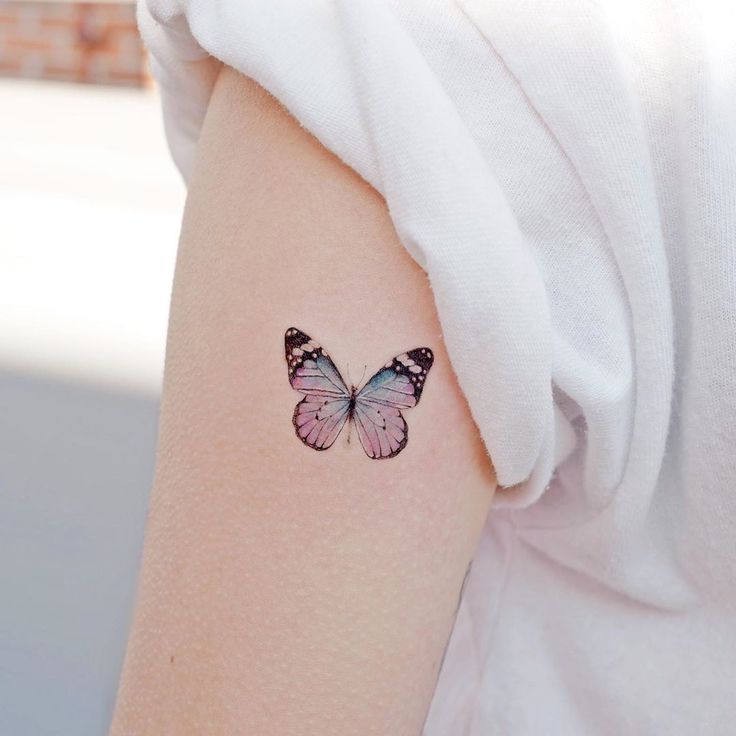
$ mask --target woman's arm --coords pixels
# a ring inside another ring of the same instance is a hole
[[[429,704],[465,574],[496,487],[492,469],[448,362],[427,278],[399,243],[382,197],[321,145],[255,83],[225,68],[217,83],[203,131],[185,215],[172,302],[157,465],[136,609],[112,730],[113,736],[235,734],[266,736],[419,735]],[[297,439],[291,416],[301,396],[289,386],[283,332],[293,324],[324,345],[343,376],[357,384],[365,365],[367,378],[394,356],[421,345],[431,347],[436,355],[419,405],[404,412],[411,438],[403,451],[391,459],[371,460],[363,452],[354,427],[347,445],[347,426],[330,450],[316,453]]]

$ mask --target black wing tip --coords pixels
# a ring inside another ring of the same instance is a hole
[[[417,364],[426,371],[430,369],[434,361],[434,352],[428,347],[419,347],[407,352],[407,355]]]
[[[301,347],[303,344],[311,341],[310,336],[295,327],[291,327],[286,330],[284,338],[284,343],[287,360],[288,360],[293,349]]]
[[[310,340],[309,336],[298,328],[291,326],[285,332],[285,340],[287,341],[291,340],[295,341],[304,339]]]

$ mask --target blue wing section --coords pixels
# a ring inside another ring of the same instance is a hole
[[[312,395],[350,399],[350,393],[345,383],[331,359],[317,342],[296,328],[289,328],[285,335],[285,351],[290,383],[294,389],[308,396]]]
[[[402,409],[411,408],[419,402],[428,373],[433,363],[434,356],[430,348],[417,348],[394,358],[373,376],[357,394],[357,399],[371,402],[382,403]]]

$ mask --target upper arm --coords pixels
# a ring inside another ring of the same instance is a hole
[[[157,464],[137,606],[113,728],[114,734],[349,734],[417,734],[421,728],[453,618],[463,577],[476,545],[495,486],[492,469],[447,359],[427,277],[400,245],[382,197],[326,150],[256,84],[225,68],[218,80],[203,131],[185,215],[172,301]],[[343,435],[327,452],[315,452],[297,439],[292,422],[293,407],[302,397],[290,387],[283,352],[284,330],[294,324],[325,346],[342,374],[357,384],[365,365],[367,378],[393,356],[426,344],[436,355],[419,405],[404,412],[411,436],[405,450],[389,460],[370,460],[355,437],[348,446]]]

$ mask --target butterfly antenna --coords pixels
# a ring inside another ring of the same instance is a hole
[[[367,365],[365,365],[364,368],[361,378],[358,384],[358,385],[362,384],[367,368]]]

